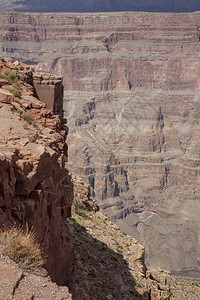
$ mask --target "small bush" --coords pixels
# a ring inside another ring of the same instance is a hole
[[[20,65],[20,69],[21,71],[24,70],[24,66]]]
[[[18,107],[15,111],[14,109],[14,113],[16,113],[21,114],[22,112]]]
[[[19,98],[21,98],[22,94],[20,90],[18,89],[14,89],[11,91],[14,96],[14,97]]]
[[[87,215],[87,211],[86,206],[82,203],[80,201],[77,197],[74,197],[72,208],[72,212],[73,211],[78,215],[82,217],[85,217],[86,219]]]
[[[29,124],[35,126],[33,127],[37,127],[37,125],[34,120],[34,118],[31,114],[27,112],[23,112],[22,115],[21,115],[24,120]]]
[[[18,79],[17,75],[13,72],[11,71],[13,70],[6,69],[4,72],[3,77],[8,80],[10,84],[17,83]]]
[[[8,75],[8,79],[13,83],[16,82],[17,78],[17,75],[11,71],[12,72]]]
[[[3,254],[6,255],[17,263],[22,267],[27,270],[32,270],[40,268],[44,263],[40,247],[36,240],[36,236],[34,231],[32,228],[29,232],[28,227],[26,227],[26,231],[19,227],[13,227],[8,229],[0,231],[0,243],[3,249]]]
[[[4,72],[3,76],[6,77],[10,74],[11,70],[7,69],[4,71]]]

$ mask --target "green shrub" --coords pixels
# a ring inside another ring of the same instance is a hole
[[[29,124],[35,126],[33,127],[37,127],[37,125],[35,121],[34,122],[34,118],[30,113],[26,112],[23,112],[22,115],[21,115],[24,120]]]
[[[23,112],[18,108],[15,110],[13,111],[16,113],[21,114]]]
[[[87,210],[86,206],[82,203],[80,201],[77,197],[74,197],[72,208],[72,212],[74,212],[78,215],[82,217],[85,217],[86,219],[87,215]]]
[[[4,77],[6,77],[10,74],[10,70],[8,69],[6,69],[3,74]]]
[[[27,123],[32,124],[32,123],[34,120],[33,116],[31,114],[27,112],[23,112],[22,115],[22,117]]]
[[[9,69],[6,69],[4,72],[3,77],[8,80],[10,84],[16,83],[18,82],[18,78],[16,74]]]
[[[17,78],[17,75],[11,71],[12,72],[8,75],[8,79],[13,83],[16,82]]]
[[[24,66],[20,65],[20,70],[24,70]]]
[[[21,98],[22,94],[20,90],[18,89],[14,89],[11,91],[14,96],[18,98]]]

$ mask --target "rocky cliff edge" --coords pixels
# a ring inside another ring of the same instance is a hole
[[[48,74],[36,74],[27,65],[6,58],[0,60],[0,126],[1,130],[0,137],[0,226],[24,225],[28,224],[29,228],[34,227],[40,244],[47,258],[46,263],[46,268],[52,280],[60,285],[73,285],[70,281],[73,270],[73,249],[69,229],[63,221],[71,215],[71,206],[73,199],[73,191],[70,178],[64,164],[67,159],[67,146],[65,142],[67,132],[62,115],[62,79]],[[15,286],[19,285],[17,278],[22,278],[24,283],[27,277],[24,276],[22,271],[18,270],[15,265],[10,268],[20,276],[14,275]],[[49,90],[50,97],[46,97],[46,104],[40,100]],[[48,280],[43,278],[39,280],[45,287]],[[1,275],[6,264],[11,264],[2,262],[1,267]],[[14,288],[8,295],[14,295]],[[36,282],[37,278],[30,280]]]

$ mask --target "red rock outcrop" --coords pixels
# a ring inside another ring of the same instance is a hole
[[[46,104],[47,109],[50,109],[55,115],[59,115],[61,119],[62,117],[63,119],[63,90],[62,77],[54,76],[51,74],[39,73],[35,73],[33,77],[33,83],[35,91],[38,97],[42,102]]]
[[[87,207],[88,211],[92,211],[96,212],[100,209],[99,208],[96,201],[95,201],[91,195],[90,186],[90,185],[85,183],[81,178],[73,173],[70,174],[72,179],[74,192],[74,202],[76,206],[76,201],[80,202],[80,203],[85,205]]]
[[[16,299],[14,300],[23,299],[35,299],[39,300],[50,299],[72,299],[72,297],[69,293],[67,287],[59,287],[54,283],[52,283],[51,279],[46,276],[38,275],[26,272],[20,269],[18,265],[7,257],[3,256],[0,252],[0,264],[1,262],[0,271],[0,299]]]
[[[93,14],[39,14],[1,13],[0,41],[2,54],[10,53],[17,58],[30,62],[39,69],[53,69],[64,78],[66,100],[65,107],[70,129],[69,140],[70,146],[69,150],[70,164],[74,172],[91,184],[93,194],[109,216],[119,224],[123,230],[135,236],[145,246],[147,262],[157,266],[180,272],[180,274],[199,276],[199,200],[200,196],[199,181],[200,172],[199,141],[199,115],[200,63],[199,55],[200,45],[200,12],[188,14],[160,14],[127,12],[129,13]]]
[[[73,246],[71,241],[69,229],[65,223],[65,219],[71,215],[71,206],[73,198],[73,190],[70,177],[65,167],[65,163],[67,152],[67,146],[65,142],[66,132],[62,126],[62,120],[59,115],[55,116],[41,101],[33,96],[34,89],[33,86],[28,84],[25,79],[32,78],[30,71],[22,70],[15,71],[18,81],[18,87],[22,92],[21,98],[8,99],[7,94],[0,91],[0,93],[4,99],[0,98],[0,122],[1,126],[0,145],[0,226],[18,224],[22,225],[28,223],[29,227],[34,227],[36,231],[38,240],[42,247],[47,258],[46,267],[50,275],[52,280],[59,284],[70,284],[71,277],[73,270]],[[2,60],[5,70],[8,66],[8,60]],[[12,85],[5,85],[4,89],[10,89]]]

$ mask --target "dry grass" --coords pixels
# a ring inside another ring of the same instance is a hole
[[[34,122],[34,117],[30,114],[32,113],[27,112],[23,112],[22,115],[21,115],[24,120],[25,121],[29,124],[35,126],[33,127],[37,127],[37,125],[35,121]]]
[[[17,263],[23,268],[27,270],[33,270],[40,269],[44,263],[44,262],[39,244],[37,243],[35,233],[33,229],[29,230],[27,225],[25,230],[19,227],[14,227],[5,229],[0,231],[0,243],[2,247],[3,254],[6,255]]]

